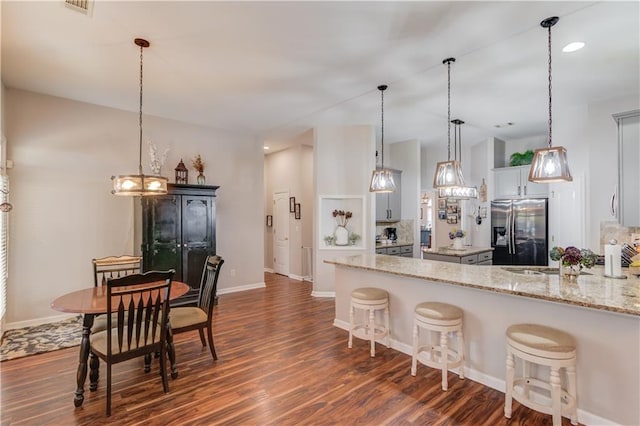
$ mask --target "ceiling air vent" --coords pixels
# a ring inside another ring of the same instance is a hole
[[[88,16],[91,16],[94,0],[64,0],[64,5],[69,8],[73,10],[84,14]]]

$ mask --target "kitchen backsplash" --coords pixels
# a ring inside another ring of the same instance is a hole
[[[618,222],[606,221],[600,223],[600,254],[604,253],[604,245],[608,243],[612,239],[616,239],[619,245],[625,244],[633,245],[632,234],[640,234],[640,227],[627,227],[621,226]]]
[[[380,235],[384,239],[384,234],[385,228],[390,227],[395,227],[398,239],[402,241],[413,242],[414,238],[414,232],[415,220],[401,220],[401,221],[393,223],[381,225],[376,225],[376,235]]]

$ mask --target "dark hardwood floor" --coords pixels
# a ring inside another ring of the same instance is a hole
[[[311,285],[272,274],[266,274],[267,288],[222,295],[216,308],[214,332],[219,360],[214,362],[207,348],[201,346],[197,332],[179,334],[175,339],[180,377],[169,381],[170,393],[163,394],[157,359],[150,373],[143,373],[143,359],[114,365],[112,417],[105,417],[105,366],[101,364],[101,378],[97,392],[90,392],[86,383],[84,406],[76,409],[73,404],[78,351],[76,347],[0,363],[1,425],[45,425],[99,424],[262,425],[336,424],[407,425],[551,425],[551,417],[534,412],[514,402],[514,413],[510,422],[503,417],[503,394],[470,380],[459,380],[456,374],[449,373],[449,391],[440,391],[440,372],[419,365],[417,377],[410,376],[411,357],[378,344],[376,358],[369,358],[368,343],[354,338],[354,349],[347,349],[347,332],[333,326],[335,300],[310,297]]]

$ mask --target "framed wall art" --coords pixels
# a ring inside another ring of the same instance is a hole
[[[294,207],[295,220],[296,219],[298,220],[301,219],[301,207],[300,203],[296,203]]]
[[[296,202],[295,201],[295,197],[289,197],[289,211],[290,213],[294,213],[295,211],[295,206]]]

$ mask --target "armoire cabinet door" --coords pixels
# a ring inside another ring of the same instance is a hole
[[[215,242],[214,197],[200,196],[182,195],[182,268],[184,272],[182,281],[187,283],[195,292],[196,296],[199,288],[204,265],[207,255],[215,253]]]
[[[143,263],[145,271],[176,269],[174,280],[182,281],[182,261],[181,212],[180,197],[175,195],[166,196],[144,198],[143,202],[146,206],[142,213],[148,218],[145,224],[146,243],[143,249]]]

